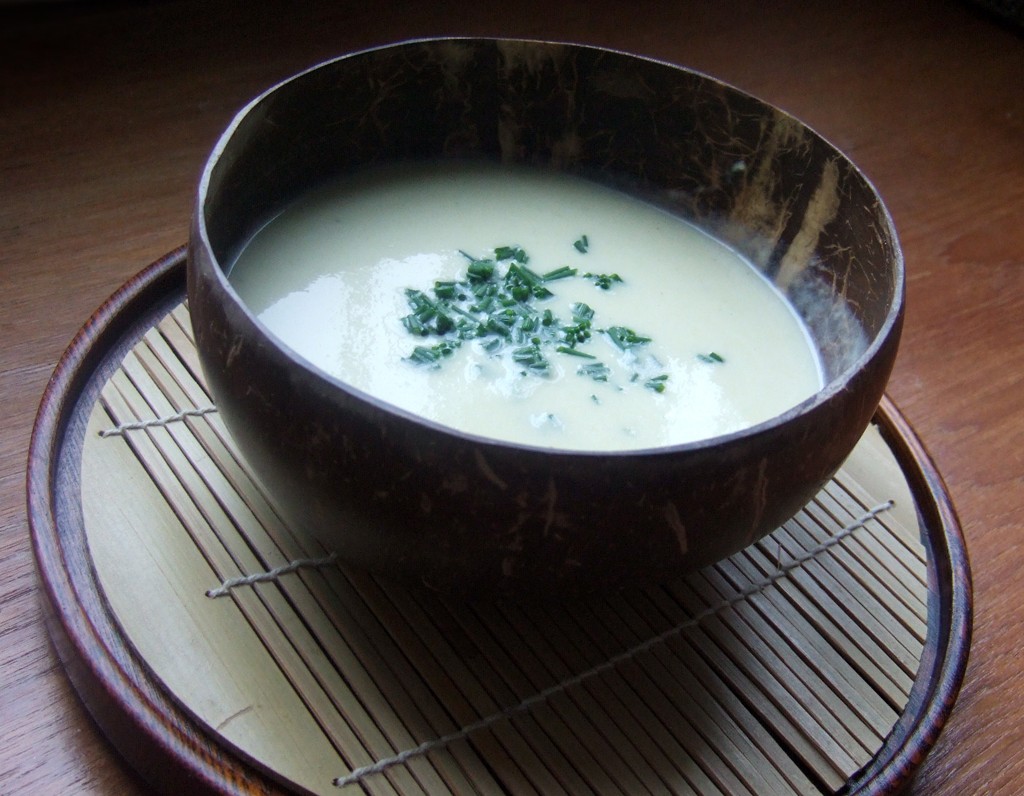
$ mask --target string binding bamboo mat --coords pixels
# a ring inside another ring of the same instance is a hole
[[[128,641],[174,700],[239,755],[296,792],[399,794],[482,793],[578,793],[813,794],[841,792],[882,746],[909,700],[928,634],[927,551],[921,542],[911,494],[892,455],[871,429],[843,469],[800,514],[753,547],[700,573],[648,589],[542,606],[456,603],[429,592],[403,589],[337,564],[329,551],[288,529],[238,455],[203,384],[184,304],[147,331],[104,385],[90,415],[82,450],[82,510],[89,552],[106,599]]]

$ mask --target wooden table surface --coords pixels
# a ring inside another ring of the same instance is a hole
[[[25,462],[30,430],[41,393],[64,347],[97,306],[136,271],[185,241],[195,182],[209,148],[235,111],[258,91],[298,70],[343,52],[412,37],[439,35],[502,35],[577,41],[621,49],[698,68],[788,110],[845,150],[873,181],[891,209],[905,249],[909,314],[889,393],[916,429],[944,476],[964,527],[974,572],[975,633],[965,684],[951,720],[910,791],[914,794],[1024,793],[1024,569],[1020,561],[1024,487],[1024,39],[1019,29],[953,0],[673,3],[650,0],[511,0],[447,9],[437,2],[264,4],[168,1],[138,2],[0,4],[0,395],[2,527],[0,531],[0,793],[149,793],[95,728],[65,677],[44,629],[25,508]]]

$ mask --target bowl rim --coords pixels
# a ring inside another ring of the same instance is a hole
[[[906,306],[905,262],[894,220],[877,187],[848,155],[821,133],[786,110],[710,74],[669,61],[609,47],[568,41],[496,36],[439,36],[406,39],[368,47],[319,61],[268,86],[239,109],[221,133],[208,154],[196,188],[192,230],[213,266],[214,279],[250,324],[290,361],[314,378],[385,413],[415,424],[433,433],[489,448],[532,452],[555,458],[659,457],[719,448],[772,433],[797,417],[810,414],[847,389],[850,383],[886,346],[891,336],[900,333]],[[809,397],[777,415],[738,430],[686,442],[641,448],[596,450],[544,446],[476,434],[438,422],[395,405],[334,376],[308,360],[271,331],[248,306],[231,284],[224,265],[214,252],[207,229],[206,204],[213,173],[241,125],[252,112],[282,88],[342,62],[380,52],[425,45],[438,45],[452,42],[529,45],[570,48],[612,54],[649,63],[706,80],[781,115],[814,136],[844,162],[854,177],[862,181],[876,202],[883,229],[892,244],[893,299],[887,309],[885,319],[865,350],[848,366]],[[189,246],[188,269],[192,269],[192,250]]]

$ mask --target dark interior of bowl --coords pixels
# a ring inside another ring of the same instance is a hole
[[[887,214],[864,176],[829,144],[788,115],[709,77],[648,60],[600,49],[536,42],[477,40],[413,42],[347,57],[309,72],[268,94],[240,120],[229,157],[221,158],[211,176],[206,213],[211,245],[220,263],[227,264],[260,224],[312,185],[367,164],[407,159],[484,158],[562,170],[612,184],[648,198],[697,223],[737,248],[785,292],[807,324],[821,352],[827,380],[837,377],[854,364],[890,319],[892,297],[902,291],[901,270],[869,265],[899,261],[898,247]]]
[[[889,216],[869,183],[841,153],[792,117],[706,76],[665,64],[596,48],[535,42],[472,39],[411,42],[347,56],[312,69],[272,89],[240,113],[213,154],[198,195],[189,255],[189,299],[199,354],[225,423],[292,523],[311,532],[350,563],[454,592],[555,593],[657,580],[722,559],[761,537],[798,511],[842,464],[873,415],[895,359],[903,310],[903,263]],[[330,179],[377,162],[445,158],[484,159],[562,170],[626,189],[699,224],[740,250],[793,300],[821,353],[828,384],[823,391],[781,417],[728,437],[638,452],[576,453],[499,443],[414,420],[309,368],[274,342],[228,287],[223,270],[258,227],[302,193]]]

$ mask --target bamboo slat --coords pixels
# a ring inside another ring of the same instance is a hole
[[[540,793],[835,794],[877,753],[907,701],[926,641],[928,620],[926,558],[906,484],[885,445],[870,430],[848,463],[812,503],[772,535],[726,561],[670,584],[563,605],[523,606],[462,603],[397,587],[328,560],[329,550],[289,529],[236,450],[203,384],[185,306],[179,306],[140,339],[104,386],[92,412],[83,450],[82,503],[86,533],[99,580],[127,639],[175,699],[214,735],[297,791],[333,794],[343,787],[379,794]],[[320,563],[229,589],[226,598],[207,595],[227,580],[271,572],[301,560]]]

